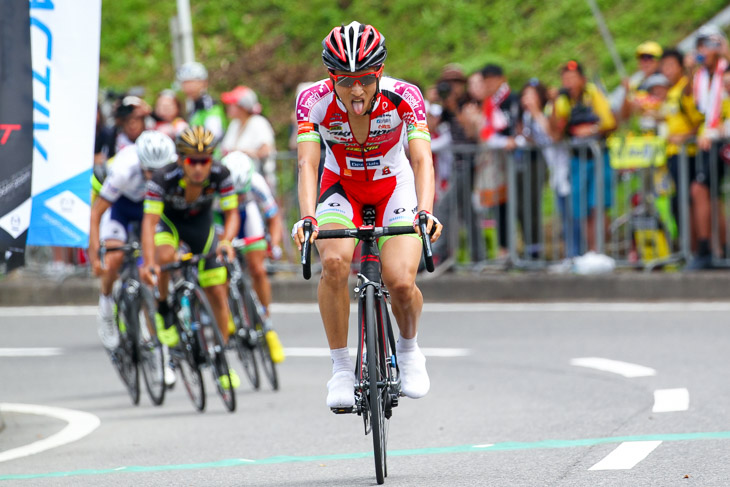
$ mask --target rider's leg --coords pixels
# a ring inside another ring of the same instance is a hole
[[[330,240],[316,241],[322,264],[322,272],[318,289],[318,300],[321,314],[330,349],[331,356],[333,363],[333,375],[328,384],[327,407],[354,407],[354,386],[355,380],[347,346],[349,311],[350,302],[347,281],[350,271],[350,265],[355,246],[355,240]],[[343,228],[340,224],[325,224],[320,228],[324,229]]]
[[[347,282],[350,271],[350,266],[355,246],[355,241],[351,239],[340,240],[334,239],[323,241],[316,241],[321,260],[322,271],[318,289],[318,298],[319,306],[330,349],[336,349],[347,347],[348,324],[350,303]],[[332,224],[322,225],[321,229],[327,229],[342,228],[342,225]]]
[[[415,283],[421,252],[421,242],[412,236],[399,236],[390,238],[383,243],[381,252],[382,276],[384,284],[390,293],[393,313],[400,330],[400,337],[396,346],[396,353],[401,375],[402,390],[405,395],[412,398],[421,398],[430,390],[430,381],[426,370],[425,359],[417,344],[418,323],[423,305],[423,297]]]
[[[268,315],[271,302],[271,285],[267,275],[264,262],[265,262],[266,250],[250,250],[245,254],[248,270],[252,280],[253,287],[261,303],[266,309]]]
[[[390,238],[384,243],[381,251],[382,275],[383,281],[391,296],[392,310],[399,328],[401,336],[408,339],[414,338],[417,333],[419,320],[423,305],[423,297],[415,282],[421,254],[421,242],[412,236],[407,235]]]
[[[157,305],[156,324],[157,334],[159,339],[163,344],[171,347],[176,345],[179,341],[179,337],[173,323],[172,310],[168,302],[168,296],[169,274],[166,272],[162,272],[157,277],[157,286],[159,294],[159,299]],[[167,244],[157,245],[155,252],[155,259],[157,264],[161,266],[168,264],[174,261],[176,256],[176,248],[172,245]]]

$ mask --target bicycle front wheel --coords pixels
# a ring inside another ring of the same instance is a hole
[[[365,297],[364,309],[365,317],[366,353],[368,378],[367,399],[373,441],[376,478],[378,484],[383,484],[387,469],[386,465],[387,421],[384,414],[384,404],[386,387],[382,364],[383,358],[378,348],[379,341],[377,333],[376,310],[378,303],[374,294],[373,286],[368,286]]]
[[[221,397],[225,406],[229,412],[235,411],[236,401],[234,387],[225,353],[225,345],[219,328],[211,307],[202,289],[195,288],[195,299],[191,301],[192,320],[199,324],[198,331],[198,337],[202,351],[206,356],[206,360],[211,369],[218,393]]]
[[[139,363],[142,369],[146,389],[154,405],[158,406],[163,403],[166,389],[164,378],[164,358],[162,345],[156,337],[155,328],[155,312],[152,303],[152,296],[146,292],[147,288],[140,287],[140,295],[138,299],[139,306],[136,319],[138,328],[137,344]]]
[[[115,318],[116,324],[118,328],[120,341],[118,348],[111,352],[112,359],[127,390],[134,405],[138,405],[140,398],[140,391],[138,361],[136,345],[136,330],[133,324],[129,324],[129,318],[127,315],[131,303],[125,302],[123,297],[117,304],[117,312]]]
[[[265,336],[266,330],[264,324],[264,319],[258,311],[258,299],[252,294],[254,290],[244,290],[245,302],[245,308],[247,315],[253,324],[257,340],[257,344],[255,350],[267,379],[271,385],[273,390],[279,390],[278,375],[276,365],[272,358],[268,343]]]

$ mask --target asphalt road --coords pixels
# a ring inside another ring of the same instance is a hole
[[[729,303],[605,304],[470,304],[429,306],[423,316],[419,343],[427,349],[432,388],[428,396],[419,400],[403,399],[390,424],[387,486],[727,486],[730,482],[730,389],[730,354]],[[113,485],[298,486],[366,486],[375,484],[371,436],[365,436],[359,416],[334,416],[324,404],[330,361],[319,352],[326,342],[314,305],[281,305],[273,318],[290,355],[280,367],[281,391],[253,391],[246,381],[238,391],[238,411],[228,414],[216,394],[209,392],[207,412],[195,412],[181,384],[169,393],[162,407],[154,407],[145,395],[139,407],[133,406],[96,338],[93,308],[34,310],[0,308],[0,403],[6,428],[0,433],[0,483],[10,485],[57,486]],[[43,440],[66,439],[76,431],[80,439],[11,460],[2,457],[44,448]],[[34,411],[29,405],[48,407]]]

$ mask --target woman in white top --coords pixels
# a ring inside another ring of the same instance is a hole
[[[244,86],[239,86],[232,90],[222,94],[221,99],[226,106],[226,113],[230,120],[227,130],[221,143],[221,148],[223,155],[236,151],[243,152],[251,157],[257,162],[272,190],[276,188],[275,167],[275,152],[274,131],[268,120],[260,114],[261,108],[256,94],[251,88]]]

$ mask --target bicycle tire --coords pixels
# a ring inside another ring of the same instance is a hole
[[[140,287],[140,293],[137,299],[136,321],[138,357],[141,367],[147,392],[153,404],[157,407],[164,402],[166,387],[164,378],[165,368],[164,358],[162,345],[156,337],[154,319],[155,321],[155,311],[151,304],[152,296],[146,292],[147,288]]]
[[[386,469],[386,442],[385,438],[386,432],[384,410],[383,406],[385,390],[384,379],[381,374],[382,366],[382,357],[377,345],[379,341],[377,337],[376,307],[377,303],[372,285],[366,288],[364,308],[365,322],[366,354],[368,378],[367,400],[373,442],[376,479],[378,484],[384,484]],[[383,387],[379,387],[379,382],[383,383]]]
[[[240,294],[234,297],[229,292],[229,307],[235,326],[235,332],[233,336],[229,337],[229,345],[232,341],[239,359],[248,378],[254,389],[258,390],[260,387],[260,375],[257,362],[254,353],[254,349],[255,345],[252,346],[252,338],[256,332],[254,327],[252,326],[246,313],[243,309]]]
[[[205,386],[200,368],[199,345],[197,342],[197,332],[191,329],[187,329],[181,324],[176,316],[175,321],[180,337],[180,343],[174,348],[170,349],[171,356],[176,369],[179,372],[187,393],[197,411],[204,412],[206,405],[206,397]],[[176,299],[178,310],[181,305],[180,302],[183,295],[177,295]]]
[[[139,374],[136,344],[136,334],[133,327],[129,327],[122,318],[125,316],[128,305],[124,297],[117,302],[117,312],[115,317],[115,321],[119,334],[119,345],[113,353],[115,365],[120,376],[126,387],[134,406],[138,405],[140,400],[140,393]]]
[[[236,402],[235,391],[231,383],[230,371],[225,353],[225,344],[211,307],[202,288],[196,287],[194,291],[194,299],[191,299],[191,307],[192,319],[198,323],[198,337],[202,352],[205,354],[207,364],[211,370],[218,394],[229,412],[234,412],[236,408]],[[223,387],[224,376],[227,378],[228,388]]]
[[[264,320],[258,311],[258,298],[252,295],[254,291],[246,289],[245,295],[245,308],[254,327],[257,338],[257,343],[255,352],[259,357],[265,375],[273,390],[277,391],[279,389],[278,374],[276,366],[272,359],[268,343],[265,336]]]

